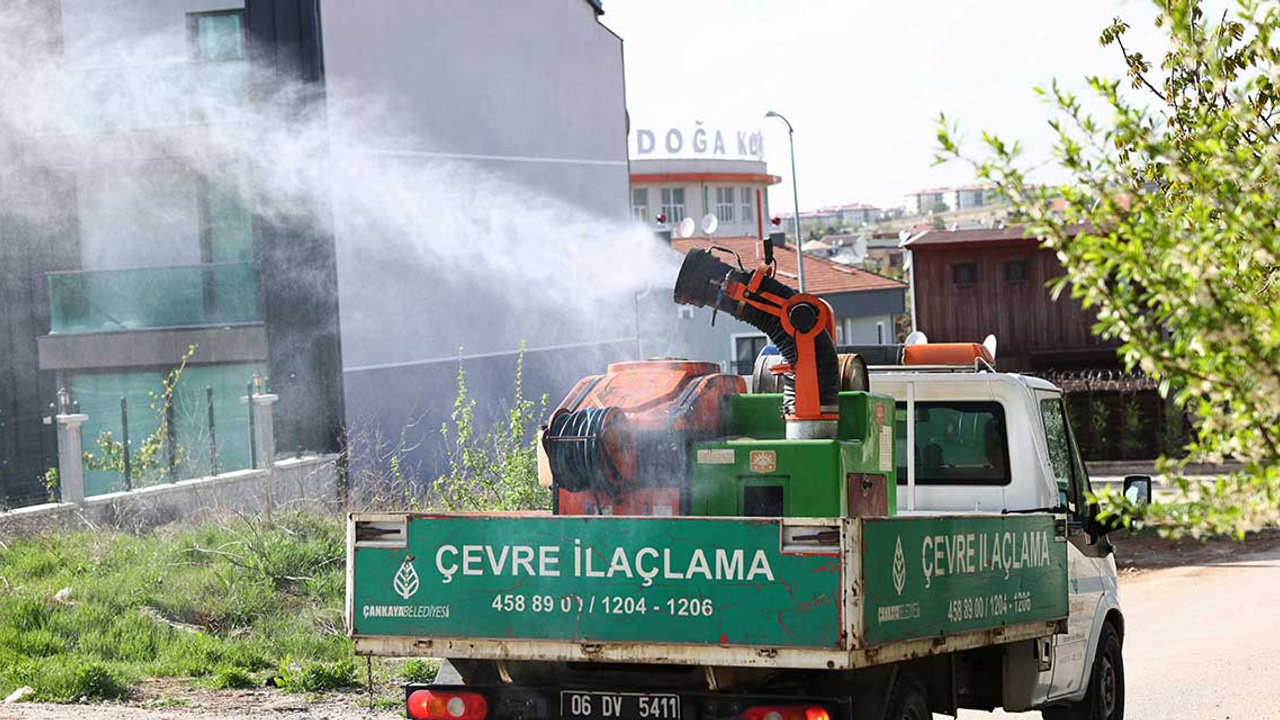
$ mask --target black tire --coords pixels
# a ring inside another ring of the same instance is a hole
[[[1125,694],[1122,646],[1119,634],[1111,623],[1107,622],[1103,626],[1093,664],[1087,692],[1083,700],[1069,706],[1043,709],[1044,720],[1123,720]]]
[[[932,714],[929,709],[929,705],[927,691],[924,685],[917,676],[909,672],[901,672],[895,680],[890,698],[886,708],[885,720],[931,720]]]

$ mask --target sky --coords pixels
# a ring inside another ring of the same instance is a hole
[[[905,194],[932,187],[972,182],[972,170],[955,163],[933,167],[939,112],[958,122],[967,145],[976,150],[983,129],[1026,145],[1030,165],[1042,167],[1037,179],[1056,180],[1047,162],[1052,144],[1048,109],[1032,89],[1056,79],[1083,94],[1087,75],[1121,78],[1124,70],[1117,48],[1098,45],[1099,32],[1117,15],[1132,25],[1128,42],[1152,58],[1159,58],[1152,3],[1135,0],[1082,0],[1076,3],[1018,0],[605,0],[602,22],[623,38],[628,109],[633,127],[682,128],[687,135],[700,119],[708,126],[764,131],[766,162],[784,181],[771,189],[770,206],[780,213],[793,207],[786,129],[779,121],[762,117],[768,109],[783,113],[793,124],[801,208],[857,202],[892,208],[906,203]]]

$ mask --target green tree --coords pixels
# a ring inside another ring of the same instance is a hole
[[[1099,313],[1094,332],[1120,341],[1123,362],[1158,381],[1160,392],[1198,419],[1185,461],[1233,458],[1243,463],[1244,471],[1208,485],[1180,481],[1184,502],[1154,506],[1148,516],[1174,532],[1242,533],[1280,521],[1280,247],[1280,140],[1277,136],[1277,85],[1280,80],[1280,7],[1245,0],[1216,20],[1206,17],[1200,0],[1168,0],[1158,3],[1156,23],[1168,48],[1156,63],[1125,42],[1128,25],[1119,18],[1101,32],[1100,44],[1116,48],[1126,79],[1087,78],[1088,86],[1105,112],[1092,113],[1081,99],[1057,83],[1037,90],[1051,107],[1055,162],[1068,179],[1054,186],[1032,186],[1021,164],[1021,146],[984,132],[986,151],[975,157],[962,148],[954,124],[941,117],[939,161],[965,160],[1027,219],[1028,231],[1057,253],[1068,273],[1056,285]],[[1113,509],[1127,515],[1135,510],[1112,495]],[[1053,212],[1048,200],[1056,196],[1063,200],[1062,212]]]
[[[460,361],[457,377],[457,394],[450,420],[442,425],[440,430],[449,458],[449,471],[437,478],[433,485],[438,503],[449,511],[493,511],[544,510],[550,508],[550,491],[539,484],[537,470],[537,440],[535,431],[545,414],[547,399],[545,395],[536,401],[525,398],[523,391],[523,362],[525,346],[521,344],[516,366],[514,397],[504,416],[487,430],[478,429],[475,417],[476,400],[469,394],[465,372]]]

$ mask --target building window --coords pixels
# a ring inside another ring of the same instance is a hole
[[[716,187],[716,216],[720,222],[734,222],[734,188],[730,187]]]
[[[754,192],[753,188],[743,186],[740,190],[740,207],[741,221],[745,223],[751,222],[755,217],[754,202]]]
[[[1019,284],[1024,282],[1026,278],[1027,264],[1025,260],[1013,260],[1004,262],[1003,267],[1004,278],[1007,283],[1014,284]]]
[[[667,218],[667,222],[673,225],[682,221],[686,217],[685,202],[685,190],[682,186],[677,188],[661,188],[661,211]]]
[[[692,306],[682,305],[678,307],[678,318],[682,320],[689,320],[694,318],[695,314],[695,310]]]
[[[769,343],[767,336],[763,335],[754,335],[750,336],[737,336],[733,338],[734,346],[734,374],[743,375],[749,375],[753,372],[755,360]]]
[[[953,277],[954,284],[959,285],[970,285],[976,282],[977,274],[976,265],[973,263],[957,263],[952,265]]]
[[[225,10],[221,11],[188,14],[188,33],[193,59],[203,62],[214,62],[237,61],[245,59],[244,24],[244,10]]]
[[[648,223],[648,188],[636,188],[632,190],[632,213],[635,220],[642,223]]]

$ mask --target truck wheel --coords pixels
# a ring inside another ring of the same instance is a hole
[[[927,691],[924,685],[915,674],[907,672],[899,674],[894,683],[893,690],[888,703],[885,715],[885,720],[931,720],[932,715],[929,709]]]
[[[1045,720],[1124,720],[1124,672],[1120,637],[1112,624],[1108,622],[1103,625],[1086,695],[1083,700],[1068,707],[1046,708],[1043,713]]]

